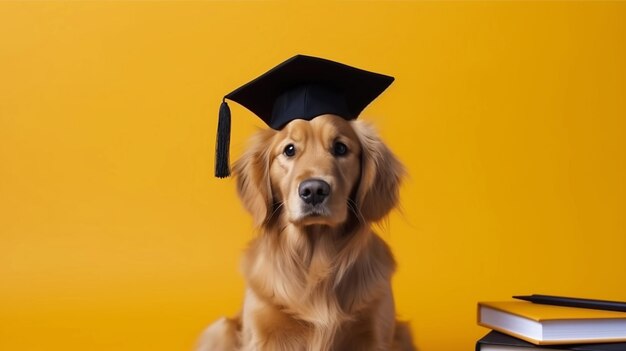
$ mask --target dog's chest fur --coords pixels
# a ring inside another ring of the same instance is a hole
[[[331,345],[343,342],[337,333],[342,329],[368,328],[369,321],[362,316],[372,316],[370,309],[377,305],[386,295],[395,264],[388,246],[368,228],[360,228],[356,232],[347,234],[330,231],[327,227],[309,228],[306,233],[290,225],[282,231],[265,233],[254,240],[244,257],[243,268],[251,292],[260,303],[254,304],[257,308],[255,326],[259,330],[274,330],[271,324],[285,325],[285,320],[292,320],[288,324],[300,330],[291,330],[289,335],[301,335],[301,340],[290,339],[295,349],[299,349],[304,344],[308,344],[310,349],[315,349],[312,345]]]

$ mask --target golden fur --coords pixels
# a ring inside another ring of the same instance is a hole
[[[245,207],[251,214],[260,232],[245,252],[242,267],[248,285],[242,312],[235,318],[218,320],[205,331],[197,349],[202,351],[241,350],[306,350],[315,351],[338,350],[414,350],[408,326],[396,321],[390,281],[395,265],[390,249],[382,239],[371,230],[370,224],[382,219],[397,205],[399,185],[404,172],[402,165],[382,142],[371,127],[362,121],[347,121],[335,115],[322,115],[310,121],[294,120],[279,131],[265,130],[255,135],[249,149],[234,165],[233,169],[237,182],[238,193]],[[298,192],[299,184],[308,179],[320,179],[330,185],[330,193],[323,203],[316,206],[306,205]],[[346,146],[347,153],[339,155],[332,150],[338,142]],[[294,145],[295,155],[287,155],[284,151],[287,145]]]

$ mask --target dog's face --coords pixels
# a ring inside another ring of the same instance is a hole
[[[360,165],[361,147],[358,137],[348,121],[340,117],[332,115],[322,115],[310,121],[294,120],[275,135],[271,152],[270,179],[274,200],[284,207],[286,217],[289,222],[298,225],[320,224],[334,226],[344,222],[347,218],[350,196],[360,176]]]
[[[380,220],[397,204],[399,181],[404,172],[402,166],[369,126],[361,121],[349,121],[334,115],[322,115],[309,121],[294,120],[278,131],[266,130],[256,135],[249,149],[235,164],[233,168],[237,181],[239,194],[245,207],[251,212],[258,226],[277,218],[297,226],[322,225],[334,227],[342,224],[352,215],[360,223]]]

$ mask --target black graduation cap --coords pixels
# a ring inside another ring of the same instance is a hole
[[[361,111],[385,90],[394,81],[393,77],[363,70],[340,63],[312,56],[296,55],[255,79],[226,95],[220,107],[216,148],[215,176],[221,178],[229,176],[230,110],[225,99],[237,102],[261,118],[269,127],[278,130],[294,119],[310,120],[324,114],[334,114],[349,120],[357,118]]]

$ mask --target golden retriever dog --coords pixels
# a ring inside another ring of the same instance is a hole
[[[244,255],[242,266],[247,285],[242,311],[236,318],[221,318],[206,329],[196,350],[208,351],[243,350],[306,350],[315,351],[338,350],[414,350],[408,326],[396,320],[390,279],[396,267],[389,247],[371,228],[371,224],[384,218],[398,203],[399,187],[404,171],[403,166],[379,138],[371,126],[361,121],[349,121],[334,115],[323,115],[310,120],[293,120],[280,130],[263,130],[254,137],[249,148],[233,167],[239,196],[259,229],[259,234],[250,244]]]

